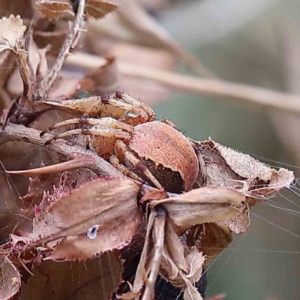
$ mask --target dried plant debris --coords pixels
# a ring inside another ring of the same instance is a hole
[[[33,20],[11,15],[0,20],[0,66],[17,70],[9,70],[0,78],[1,108],[6,110],[2,117],[1,142],[14,141],[23,141],[45,147],[51,156],[46,167],[37,155],[34,170],[30,161],[25,170],[6,172],[15,175],[36,176],[23,184],[27,191],[22,198],[22,212],[26,212],[26,228],[21,222],[0,249],[1,280],[0,300],[13,299],[49,299],[53,300],[74,299],[98,299],[101,294],[104,300],[110,298],[151,300],[154,296],[158,276],[181,291],[185,300],[203,300],[197,288],[204,270],[231,242],[234,234],[240,234],[247,231],[250,225],[250,210],[253,205],[268,199],[279,190],[290,186],[294,179],[293,173],[285,169],[274,170],[249,156],[230,149],[213,141],[194,141],[183,136],[190,147],[192,155],[185,174],[193,174],[193,179],[189,185],[181,170],[182,164],[169,160],[167,166],[173,173],[172,164],[178,164],[174,170],[181,176],[181,185],[185,187],[176,189],[177,193],[171,193],[166,186],[169,182],[160,174],[165,168],[146,168],[131,151],[131,161],[126,155],[137,125],[155,120],[155,112],[143,102],[123,93],[114,91],[120,83],[115,56],[109,56],[105,65],[84,75],[81,71],[71,78],[69,69],[63,78],[61,72],[66,57],[76,45],[88,17],[102,18],[118,8],[115,2],[97,0],[76,1],[35,1],[36,13]],[[131,10],[124,6],[115,15],[116,19],[126,21],[134,38],[144,44],[151,43],[171,51],[193,65],[193,58],[187,54],[133,1],[129,1]],[[50,110],[64,121],[50,126],[43,114]],[[98,39],[97,31],[100,23],[91,21],[89,25],[95,24],[93,39]],[[42,132],[28,127],[38,119],[40,128]],[[176,131],[176,126],[165,120],[160,123]],[[177,141],[163,154],[168,155],[176,145]],[[59,53],[58,58],[49,60],[49,50],[51,55]],[[57,134],[62,126],[73,128]],[[67,113],[78,118],[65,120]],[[129,263],[131,257],[137,258],[134,266]],[[44,44],[41,50],[34,42]],[[67,136],[68,141],[55,141]],[[190,172],[189,165],[194,165],[194,172]],[[147,184],[143,178],[152,178]],[[76,138],[77,147],[71,145]],[[26,33],[24,24],[29,25]],[[59,162],[49,165],[49,161]],[[52,67],[48,71],[48,62]]]
[[[0,277],[1,275],[0,282],[0,299],[9,299],[15,295],[19,290],[21,285],[21,278],[19,273],[17,269],[7,257],[0,255]]]
[[[139,190],[139,186],[129,179],[99,179],[91,181],[67,193],[63,193],[45,194],[40,207],[41,211],[36,213],[35,219],[33,221],[33,232],[29,237],[29,241],[28,246],[36,246],[49,243],[56,244],[50,258],[55,260],[74,259],[85,259],[96,255],[106,251],[124,247],[131,239],[134,235],[140,222],[141,215],[137,205],[137,194]]]
[[[52,1],[39,0],[41,1],[36,1],[36,5],[39,11],[47,18],[52,19],[65,18],[69,20],[73,20],[76,12],[77,12],[75,7],[74,7],[68,2],[50,0]],[[114,11],[117,7],[117,5],[110,1],[94,0],[87,0],[85,9],[88,16],[95,18],[101,18],[110,13]],[[75,12],[74,13],[74,8],[75,8]]]
[[[224,146],[212,140],[201,142],[195,142],[200,147],[200,151],[203,157],[205,165],[207,180],[207,185],[231,187],[237,189],[241,189],[246,196],[255,198],[266,199],[283,188],[289,187],[294,180],[293,172],[286,169],[281,168],[278,170],[270,167],[246,154],[244,154]]]
[[[26,26],[23,25],[23,22],[19,15],[15,17],[16,16],[11,15],[9,18],[3,17],[0,22],[0,52],[1,52],[7,49],[16,51],[20,45],[21,40],[26,29]]]

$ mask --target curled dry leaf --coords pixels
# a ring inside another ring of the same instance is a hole
[[[176,233],[181,234],[192,227],[203,223],[212,222],[218,222],[228,220],[239,214],[240,210],[239,208],[245,200],[245,196],[241,193],[231,189],[225,188],[203,187],[180,195],[177,197],[173,197],[161,200],[155,200],[151,202],[151,206],[154,207],[158,205],[161,205],[167,210],[168,216],[174,224]]]
[[[6,256],[0,256],[0,300],[6,300],[10,299],[19,291],[21,284],[21,278],[19,273],[15,266],[12,263]]]
[[[97,18],[103,18],[103,17],[117,9],[118,6],[114,3],[112,1],[96,0],[87,0],[86,5],[86,12],[90,17]]]
[[[47,18],[52,19],[65,18],[69,20],[73,20],[75,15],[70,4],[71,3],[66,2],[50,0],[51,1],[40,0],[42,1],[36,1],[36,5],[41,13]],[[98,0],[87,0],[85,10],[87,14],[91,17],[97,18],[101,18],[110,13],[114,11],[117,7],[117,5],[113,3],[108,1]]]
[[[278,191],[290,185],[293,182],[294,178],[293,172],[282,168],[278,170],[269,167],[263,163],[253,158],[249,155],[241,153],[210,140],[209,141],[199,142],[195,143],[200,146],[200,151],[203,156],[206,170],[207,181],[207,185],[232,187],[236,189],[242,189],[246,196],[256,198],[258,197],[263,199],[271,196]]]
[[[196,247],[191,247],[191,250],[181,242],[178,237],[175,233],[173,227],[170,223],[170,220],[167,220],[166,228],[165,235],[165,242],[161,265],[160,273],[167,281],[171,282],[173,286],[180,288],[187,288],[186,281],[188,280],[193,284],[197,282],[200,278],[202,273],[202,267],[204,263],[204,257],[201,252],[197,251]]]
[[[74,19],[74,13],[70,4],[71,3],[59,1],[52,1],[54,0],[48,1],[41,0],[35,2],[36,6],[40,13],[41,13],[47,18],[52,19],[56,19],[61,18],[63,17],[67,19],[72,20]]]
[[[141,217],[140,212],[137,206],[137,195],[141,187],[131,180],[120,178],[114,178],[106,179],[100,178],[84,184],[77,189],[59,196],[59,199],[44,199],[43,201],[48,201],[49,207],[35,216],[33,232],[30,236],[32,241],[31,246],[47,243],[64,238],[55,248],[50,258],[55,259],[84,259],[109,250],[124,247],[131,239],[135,233],[140,222]]]
[[[1,52],[7,49],[14,50],[18,45],[27,27],[23,25],[23,20],[18,16],[14,17],[16,16],[11,15],[9,18],[3,17],[0,21],[0,52]]]

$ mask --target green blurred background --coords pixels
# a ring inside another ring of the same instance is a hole
[[[178,42],[198,56],[202,63],[217,76],[226,80],[295,93],[300,92],[300,1],[250,0],[208,0],[206,1],[180,1],[159,14],[159,20]],[[300,197],[291,192],[287,192],[265,204],[255,207],[252,214],[252,225],[248,233],[236,237],[230,248],[224,251],[208,271],[208,279],[207,296],[225,292],[229,300],[282,299],[300,299],[300,222],[299,217]],[[300,155],[298,149],[300,145],[299,131],[300,117],[275,110],[246,106],[243,102],[232,104],[227,100],[218,98],[204,97],[178,92],[164,102],[155,105],[159,117],[169,118],[184,132],[195,139],[202,140],[209,137],[223,144],[253,155],[273,166],[279,166],[283,163],[293,164],[289,167],[297,172],[300,165]],[[272,207],[272,205],[281,206],[285,209]]]

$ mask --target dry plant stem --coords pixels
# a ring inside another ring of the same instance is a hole
[[[20,51],[19,49],[16,56],[15,54],[17,65],[20,71],[20,75],[22,79],[23,85],[23,95],[25,95],[30,99],[32,98],[30,90],[31,90],[30,87],[31,84],[30,79],[30,71],[28,67],[28,53],[25,51],[20,49]]]
[[[132,64],[122,62],[118,62],[118,68],[121,74],[128,76],[153,80],[164,84],[169,87],[176,89],[201,95],[220,97],[225,97],[230,99],[237,100],[244,104],[245,102],[254,105],[259,105],[265,107],[277,109],[298,114],[300,114],[300,96],[296,95],[278,92],[256,87],[219,80],[209,79],[203,79],[185,75],[154,69],[147,67],[143,67]],[[65,64],[80,67],[91,70],[104,65],[107,61],[103,58],[88,54],[82,53],[76,53],[76,55],[72,55],[66,58]]]
[[[159,271],[163,248],[164,244],[164,240],[166,216],[166,211],[161,207],[159,207],[158,210],[155,221],[154,222],[154,228],[153,228],[155,240],[154,249],[154,254],[151,265],[152,264],[150,273],[146,281],[145,285],[145,289],[142,298],[142,300],[149,300],[153,298],[152,296],[153,294],[155,284]]]
[[[83,161],[87,157],[90,164],[85,166],[92,170],[96,173],[101,175],[118,176],[124,176],[110,164],[96,154],[79,146],[72,146],[67,144],[66,141],[59,140],[47,145],[46,149],[47,149],[63,156],[67,159],[76,159],[81,156]],[[22,125],[11,124],[7,124],[4,130],[0,131],[0,144],[5,143],[11,141],[21,141],[45,147],[45,142],[53,136],[46,133],[44,137],[40,137],[40,131],[30,128],[25,127]]]
[[[67,55],[69,54],[71,48],[74,48],[76,43],[78,40],[78,34],[82,25],[84,16],[85,0],[79,0],[78,10],[76,16],[71,29],[61,49],[58,57],[53,66],[46,77],[42,80],[39,86],[36,94],[38,99],[45,99],[50,89],[55,81],[59,75],[62,67]]]

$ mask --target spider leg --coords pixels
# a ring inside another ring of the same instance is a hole
[[[126,176],[127,176],[133,179],[142,183],[144,182],[140,177],[133,172],[128,169],[125,165],[121,164],[120,163],[119,159],[114,155],[112,155],[109,159],[109,160],[112,165]]]
[[[41,101],[41,103],[46,104],[55,108],[82,115],[85,115],[91,117],[113,117],[114,119],[121,120],[129,124],[136,125],[144,122],[153,120],[155,118],[155,114],[153,110],[144,103],[133,98],[125,94],[118,92],[109,98],[103,98],[99,96],[95,96],[87,98],[79,99],[74,99],[59,101]]]
[[[121,100],[131,106],[131,110],[128,110],[127,116],[124,121],[126,122],[126,119],[129,124],[136,125],[140,123],[144,123],[145,122],[154,120],[156,116],[154,110],[153,112],[152,108],[147,105],[143,102],[133,98],[126,94],[119,92],[117,92],[111,96],[110,99],[115,99],[120,101]]]
[[[81,135],[86,135],[95,136],[95,138],[98,136],[105,138],[110,138],[124,140],[128,140],[130,139],[130,135],[129,133],[122,130],[113,128],[105,127],[101,127],[97,125],[91,128],[85,129],[80,128],[78,129],[70,130],[56,135],[52,138],[48,140],[45,144],[46,145],[50,144],[52,141],[69,136],[83,134]]]
[[[127,132],[132,132],[133,128],[133,127],[129,125],[122,122],[118,121],[113,118],[109,117],[105,117],[105,118],[98,119],[92,118],[76,118],[70,119],[57,123],[52,126],[51,126],[40,133],[40,136],[43,136],[45,133],[50,132],[55,129],[61,127],[69,125],[79,124],[82,125],[90,125],[94,126],[97,125],[99,126],[112,128],[119,129],[123,130]]]
[[[132,165],[135,169],[139,170],[153,185],[159,189],[163,189],[163,188],[159,182],[155,177],[150,171],[147,166],[146,166],[141,162],[142,161],[132,154],[124,142],[120,140],[118,140],[115,145],[115,150],[118,158],[122,164],[126,165],[126,161],[127,162]]]

